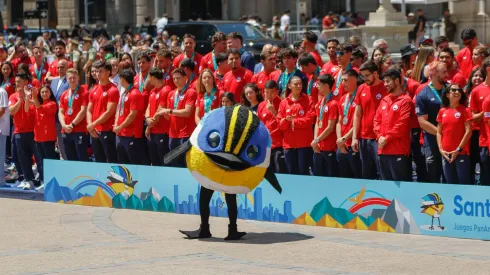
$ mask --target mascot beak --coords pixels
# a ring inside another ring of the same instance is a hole
[[[272,186],[275,189],[281,194],[282,192],[282,187],[281,187],[277,178],[271,166],[269,166],[266,171],[266,173],[264,177]]]
[[[239,158],[233,154],[221,152],[207,152],[206,155],[213,163],[222,169],[226,171],[242,171],[246,169],[251,167],[251,165],[244,161]]]
[[[188,152],[192,146],[190,141],[188,140],[179,146],[168,153],[164,156],[164,163],[168,165],[169,164],[182,155]]]

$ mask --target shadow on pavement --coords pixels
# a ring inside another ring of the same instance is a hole
[[[315,237],[299,233],[277,232],[265,232],[263,233],[249,233],[240,240],[234,241],[224,241],[224,235],[222,238],[214,237],[206,239],[199,239],[199,241],[208,242],[230,242],[234,243],[255,244],[268,244],[283,243],[300,241],[309,240]]]

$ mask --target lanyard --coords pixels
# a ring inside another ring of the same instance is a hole
[[[195,52],[193,52],[192,56],[190,58],[194,63]],[[186,55],[185,54],[185,56],[186,56]]]
[[[214,49],[212,52],[212,57],[214,69],[216,72],[218,69],[218,63],[217,65]]]
[[[129,85],[127,89],[125,91],[120,98],[119,107],[119,115],[122,116],[124,115],[124,109],[125,99],[127,95],[131,90],[133,87],[133,85]]]
[[[80,87],[80,85],[78,85],[76,89],[72,92],[72,95],[68,97],[68,105],[69,109],[72,109],[73,103],[73,101]]]
[[[219,75],[217,72],[216,75],[219,79],[221,82],[223,79],[223,75]]]
[[[193,80],[195,76],[195,73],[192,73],[191,77],[189,79],[188,84],[192,84]]]
[[[344,104],[344,118],[347,117],[348,111],[356,96],[357,90],[358,89],[356,89],[353,94],[350,98],[350,101],[348,97],[349,95],[347,94]]]
[[[181,96],[183,96],[183,95],[187,89],[188,88],[188,84],[187,83],[179,94],[178,88],[176,91],[176,95],[174,99],[174,109],[178,109],[178,103],[179,101]]]
[[[242,56],[245,52],[245,48],[243,47],[241,48],[240,49],[240,55]]]
[[[432,91],[434,95],[439,101],[440,104],[442,101],[439,94],[438,93],[438,92],[433,85],[431,81],[428,86],[429,86]],[[444,86],[441,90],[441,95],[444,91]]]
[[[34,68],[35,70],[35,71],[38,81],[41,81],[43,68],[44,68],[44,61],[43,61],[39,70],[37,68],[37,63],[36,63]]]
[[[140,73],[139,80],[139,92],[142,93],[143,91],[144,83],[146,82],[149,75],[149,74],[148,72],[143,82],[142,79],[142,73]]]
[[[404,77],[404,82],[402,87],[403,91],[404,91],[408,94],[407,86],[408,80],[408,78],[406,77]]]
[[[211,108],[213,101],[215,98],[216,87],[215,89],[214,86],[209,96],[208,93],[204,93],[204,109],[205,113],[209,112]]]
[[[310,95],[311,95],[311,90],[312,92],[313,85],[315,81],[314,78],[319,76],[320,70],[320,69],[318,66],[316,70],[314,73],[315,77],[312,77],[312,78],[309,82],[307,89],[307,94]]]
[[[286,71],[282,73],[281,79],[282,84],[281,87],[282,91],[285,91],[291,77],[295,75],[297,70],[297,68],[295,68],[294,71],[288,74],[286,68]]]
[[[1,83],[0,87],[3,88],[5,88],[9,82],[10,80],[10,78],[7,79]]]
[[[339,88],[341,83],[341,77],[343,72],[342,68],[337,75],[337,80],[336,84],[335,91],[338,91]],[[346,68],[346,72],[348,70],[352,67],[352,65],[350,62],[349,64]]]
[[[167,72],[164,73],[163,79],[166,81],[166,78],[172,69],[173,68],[173,64],[171,64],[167,71]]]
[[[325,109],[325,105],[329,102],[332,97],[332,93],[330,93],[326,99],[325,96],[322,100],[322,102],[320,110],[319,119],[321,123],[324,113]]]

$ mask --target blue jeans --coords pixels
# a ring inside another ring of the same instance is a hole
[[[142,150],[143,152],[143,145],[142,147],[143,140],[140,138],[129,137],[117,136],[116,139],[116,146],[119,163],[124,164],[132,164],[141,165],[143,157]]]
[[[313,172],[315,176],[338,177],[339,173],[338,164],[336,154],[334,151],[322,151],[319,153],[314,153],[313,159],[314,167]]]
[[[350,146],[347,154],[342,153],[340,149],[337,150],[337,157],[339,168],[340,177],[345,178],[361,178],[362,175],[361,170],[361,162],[360,158],[359,153],[354,152]]]
[[[425,182],[427,179],[427,173],[426,160],[422,151],[422,147],[420,143],[421,128],[415,128],[410,131],[412,132],[411,139],[411,158],[416,166],[417,182]],[[412,171],[412,164],[410,160],[408,163],[409,170]]]
[[[380,173],[378,155],[378,142],[374,139],[359,139],[359,152],[361,161],[362,169],[362,179],[378,179],[378,173]]]
[[[0,160],[3,160],[4,163],[6,156],[6,146],[7,136],[0,134]],[[2,166],[0,173],[0,185],[6,184],[5,183],[5,175],[3,167]]]
[[[146,140],[149,152],[149,155],[152,166],[166,166],[163,161],[164,157],[169,151],[169,138],[168,134],[150,134],[150,140]]]
[[[38,168],[40,175],[42,174],[42,161],[41,161],[36,147],[36,143],[34,140],[34,132],[29,132],[27,133],[21,133],[14,136],[18,159],[23,172],[24,172],[24,179],[27,181],[31,181],[35,179],[32,168],[32,156],[34,155],[37,163],[39,163]]]
[[[443,171],[448,184],[473,184],[475,181],[471,179],[470,166],[471,168],[470,155],[458,155],[455,161],[450,164],[446,159],[442,158],[443,167]]]
[[[409,158],[408,156],[400,155],[379,155],[381,178],[382,180],[395,181],[411,181],[411,170],[407,169]]]
[[[65,150],[67,160],[74,161],[88,161],[88,148],[89,136],[84,133],[71,133],[67,134],[62,134],[62,138]]]
[[[310,173],[309,169],[311,165],[312,159],[313,151],[311,147],[304,147],[302,148],[295,148],[285,149],[284,152],[285,160],[287,168],[289,174],[304,175],[309,175]]]
[[[184,137],[186,138],[169,138],[169,150],[171,151],[181,145],[189,139],[189,137]],[[183,155],[174,160],[172,164],[172,167],[176,167],[185,168],[187,167],[186,162],[186,156],[184,153]]]

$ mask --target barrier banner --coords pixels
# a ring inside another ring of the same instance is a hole
[[[282,195],[275,191],[269,183],[264,182],[247,195],[238,195],[238,217],[242,219],[363,230],[490,240],[490,192],[488,187],[464,185],[432,184],[425,183],[377,181],[305,176],[284,175],[278,174],[278,178],[283,190]],[[47,183],[43,199],[48,202],[152,211],[169,212],[184,214],[199,214],[199,186],[187,169],[98,163],[45,160],[45,179]],[[215,192],[210,205],[212,216],[227,217],[227,212],[224,194]]]

